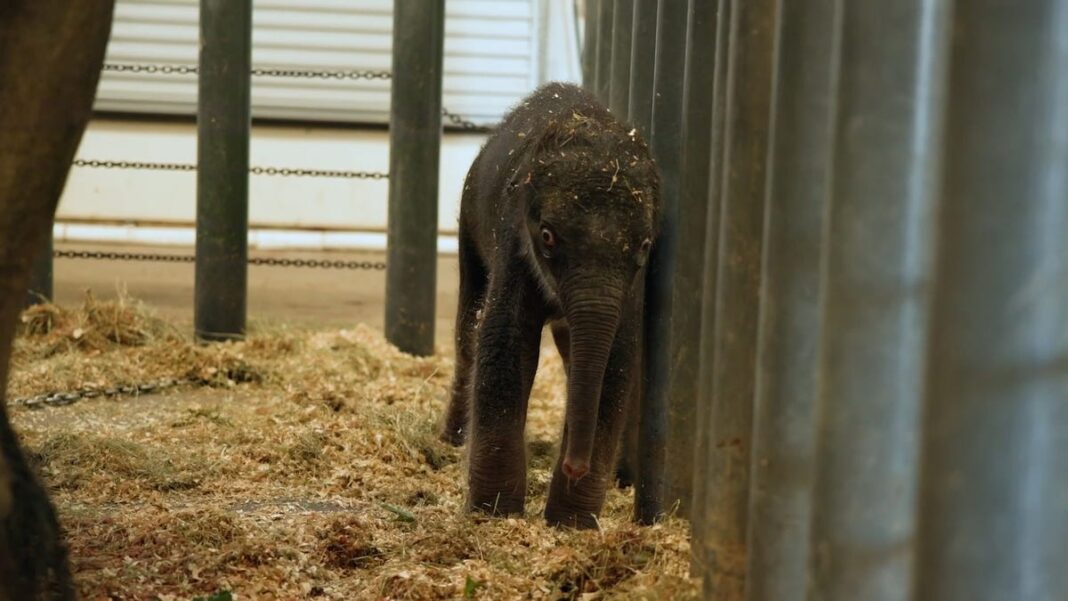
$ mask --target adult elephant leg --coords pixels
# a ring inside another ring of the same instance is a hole
[[[526,489],[526,465],[524,433],[528,400],[538,363],[541,335],[545,319],[541,292],[517,276],[525,266],[517,265],[500,277],[492,277],[478,332],[473,383],[469,460],[469,508],[497,515],[523,514]]]
[[[113,5],[111,0],[7,0],[0,4],[0,601],[75,598],[64,546],[55,513],[42,486],[28,465],[6,414],[6,384],[16,319],[25,297],[31,263],[52,225],[53,217],[73,157],[89,118],[110,29]]]
[[[641,306],[637,300],[633,300],[623,314],[608,358],[597,416],[594,449],[590,464],[590,472],[576,481],[569,480],[563,469],[563,460],[566,454],[568,437],[566,425],[561,450],[551,481],[545,517],[550,525],[584,528],[597,528],[597,519],[605,499],[606,491],[615,477],[621,440],[626,424],[629,407],[632,390],[637,382],[637,367]]]

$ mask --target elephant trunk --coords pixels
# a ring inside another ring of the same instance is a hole
[[[570,297],[574,299],[567,304],[566,314],[570,332],[570,362],[566,411],[567,439],[562,471],[574,482],[589,473],[596,434],[601,393],[607,362],[615,338],[621,311],[622,291],[611,287],[600,286],[595,290],[586,290]]]

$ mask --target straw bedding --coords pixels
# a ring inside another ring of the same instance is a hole
[[[187,378],[197,383],[150,396],[82,400],[69,407],[38,410],[13,407],[12,416],[57,505],[68,534],[74,570],[84,599],[613,599],[678,599],[694,597],[697,585],[687,577],[689,545],[685,524],[673,518],[647,529],[629,523],[632,493],[612,490],[597,533],[550,529],[540,520],[562,417],[564,376],[556,353],[546,347],[531,403],[527,434],[530,469],[527,516],[517,519],[487,519],[463,513],[464,453],[437,441],[436,434],[453,368],[448,357],[416,358],[399,353],[368,327],[337,331],[306,331],[277,326],[255,330],[245,342],[196,346],[185,331],[128,297],[102,303],[88,295],[80,308],[37,307],[24,314],[14,355],[9,399],[90,386],[104,388],[166,378]]]

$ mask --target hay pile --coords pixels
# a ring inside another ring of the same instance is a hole
[[[10,393],[13,398],[90,385],[104,387],[167,377],[193,377],[203,384],[140,398],[82,400],[70,407],[40,410],[14,409],[13,417],[56,502],[68,532],[76,575],[84,599],[225,599],[230,592],[235,599],[520,599],[685,598],[694,595],[695,584],[686,578],[689,545],[684,524],[673,519],[650,529],[629,524],[631,493],[611,492],[600,532],[560,531],[546,527],[540,519],[561,420],[563,377],[558,358],[547,350],[532,399],[528,431],[530,467],[528,514],[524,519],[484,519],[462,512],[463,453],[436,441],[436,431],[452,372],[451,360],[440,357],[421,359],[400,354],[369,328],[310,333],[279,328],[252,334],[246,342],[198,347],[181,331],[127,298],[105,304],[89,297],[78,311],[45,306],[27,312],[16,348]]]

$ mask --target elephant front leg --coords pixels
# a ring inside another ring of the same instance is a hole
[[[590,472],[575,482],[562,471],[568,437],[565,425],[561,451],[552,476],[545,516],[549,525],[582,528],[597,528],[597,519],[603,506],[607,490],[614,480],[620,444],[630,408],[631,390],[636,385],[638,332],[637,317],[641,313],[636,307],[623,314],[606,369],[598,413],[594,450],[591,460]]]
[[[475,362],[470,432],[468,508],[496,515],[523,514],[526,489],[525,426],[527,403],[538,362],[541,330],[544,322],[540,309],[531,302],[530,295],[523,290],[490,292],[479,331]]]

